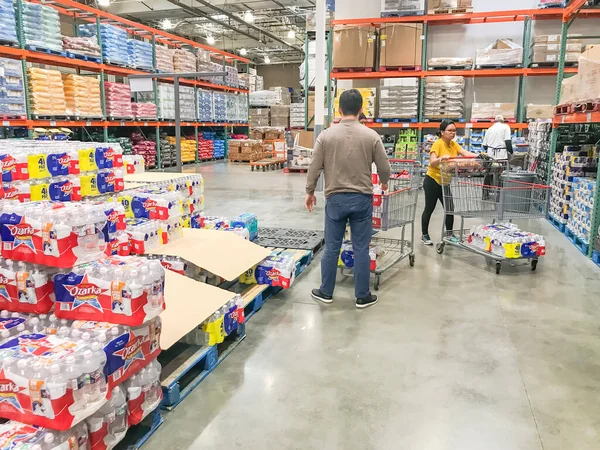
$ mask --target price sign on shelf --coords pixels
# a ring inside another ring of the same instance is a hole
[[[56,126],[56,121],[52,121],[51,119],[50,124],[50,126]]]
[[[561,123],[563,123],[564,125],[565,121],[565,117],[564,114],[561,118]]]
[[[586,120],[588,123],[592,122],[592,113],[587,113],[587,117]]]
[[[382,123],[382,127],[384,128],[388,128],[389,127],[389,123],[384,123],[386,122]]]
[[[2,126],[10,126],[10,121],[2,121]]]
[[[91,126],[91,122],[90,121],[86,121],[86,126]]]
[[[121,126],[125,126],[125,121],[121,121],[120,124]]]
[[[466,123],[465,126],[465,128],[472,128],[473,126],[473,124],[471,123]]]
[[[404,128],[409,128],[410,124],[408,123],[403,123],[402,126]]]
[[[148,126],[148,122],[145,122],[144,121],[143,126],[147,127]]]

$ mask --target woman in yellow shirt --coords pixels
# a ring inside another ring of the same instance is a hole
[[[422,242],[426,245],[433,245],[429,233],[429,225],[431,217],[436,207],[438,199],[444,205],[444,193],[447,197],[451,197],[449,186],[442,186],[440,165],[443,160],[464,156],[476,157],[476,155],[463,149],[454,139],[456,135],[456,127],[453,121],[449,120],[443,120],[438,133],[438,138],[432,146],[430,153],[430,160],[428,169],[423,186],[425,194],[425,207],[422,216]],[[454,223],[454,215],[446,215],[445,222],[447,232],[452,232]]]

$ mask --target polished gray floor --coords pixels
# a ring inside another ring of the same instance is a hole
[[[431,248],[416,246],[417,262],[413,269],[403,262],[382,281],[379,304],[361,312],[354,307],[352,280],[340,280],[331,307],[314,303],[308,292],[319,284],[319,257],[288,291],[271,298],[247,326],[247,338],[175,411],[167,414],[165,423],[146,445],[147,450],[209,449],[220,448],[252,450],[275,449],[529,450],[600,449],[600,269],[581,255],[561,234],[543,220],[522,224],[547,236],[548,253],[533,274],[525,267],[506,267],[499,277],[483,258],[451,248],[441,257]],[[218,163],[197,167],[205,178],[207,214],[233,215],[245,211],[256,212],[262,225],[304,228],[322,228],[323,201],[312,215],[303,210],[305,174],[251,173],[248,167]],[[442,223],[439,207],[431,227],[437,235]]]

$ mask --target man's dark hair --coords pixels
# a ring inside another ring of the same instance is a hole
[[[343,115],[347,115],[356,116],[358,115],[363,106],[363,99],[361,94],[357,89],[352,89],[343,92],[340,97],[339,105]]]

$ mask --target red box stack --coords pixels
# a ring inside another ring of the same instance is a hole
[[[107,116],[111,116],[117,118],[133,118],[130,86],[122,83],[105,82],[106,110]]]
[[[199,159],[203,160],[210,159],[214,158],[214,141],[208,140],[200,139],[198,143],[198,151]]]

